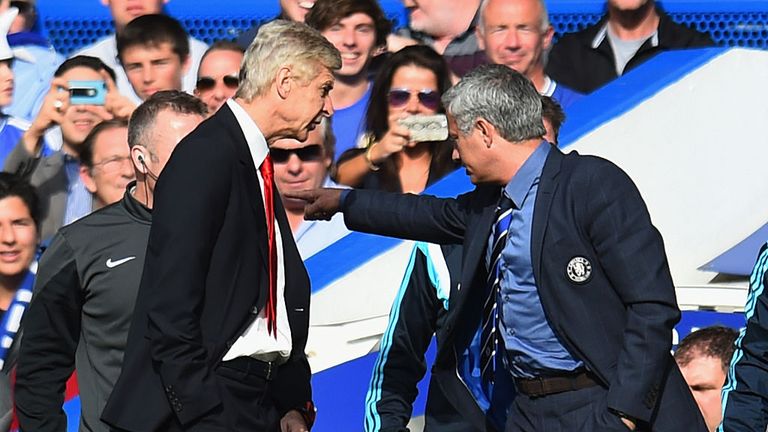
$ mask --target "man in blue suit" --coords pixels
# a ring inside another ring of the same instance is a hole
[[[451,134],[456,142],[455,156],[460,157],[476,189],[455,199],[361,191],[318,190],[297,194],[308,201],[307,218],[328,218],[341,208],[350,229],[443,244],[463,244],[461,283],[451,286],[449,314],[441,331],[443,341],[433,371],[449,400],[482,430],[486,419],[468,400],[467,384],[456,378],[455,360],[473,345],[481,348],[471,375],[490,392],[499,392],[504,377],[512,381],[517,393],[508,409],[506,431],[601,431],[606,430],[705,431],[706,427],[693,398],[670,354],[673,327],[680,317],[662,240],[635,185],[623,171],[605,159],[572,153],[565,155],[542,139],[541,100],[534,87],[524,76],[500,64],[478,67],[444,95]]]

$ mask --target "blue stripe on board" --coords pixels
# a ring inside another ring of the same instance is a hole
[[[567,147],[580,138],[604,124],[626,113],[671,84],[677,81],[713,59],[729,50],[728,48],[702,48],[704,49],[685,50],[661,53],[628,73],[572,104],[566,112],[566,120],[560,132],[559,140],[561,149]]]

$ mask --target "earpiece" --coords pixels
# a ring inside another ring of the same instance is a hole
[[[138,160],[141,164],[145,164],[143,155],[141,154],[139,154],[137,158]]]

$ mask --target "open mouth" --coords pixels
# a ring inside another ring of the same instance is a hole
[[[305,1],[301,1],[297,4],[301,7],[305,9],[311,9],[314,7],[315,1],[311,1],[303,0]]]
[[[0,252],[0,261],[4,262],[5,263],[11,263],[17,261],[20,255],[20,251],[6,251],[4,252]]]

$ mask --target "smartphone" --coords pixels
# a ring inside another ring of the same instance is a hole
[[[104,105],[107,90],[106,87],[106,83],[102,80],[93,80],[89,81],[81,80],[73,80],[68,82],[70,97],[70,104],[75,105]]]
[[[419,142],[442,141],[447,140],[449,134],[448,129],[447,117],[443,114],[435,115],[415,115],[407,117],[398,121],[400,125],[408,128],[411,134],[410,137],[412,141]]]

